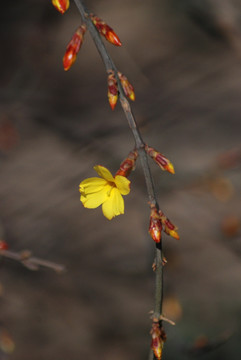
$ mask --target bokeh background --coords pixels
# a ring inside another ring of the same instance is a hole
[[[125,202],[125,215],[109,221],[102,216],[101,209],[85,210],[79,201],[78,185],[84,178],[94,176],[93,165],[102,164],[114,172],[135,144],[120,106],[113,112],[109,109],[104,67],[88,33],[75,65],[67,73],[62,70],[62,59],[67,43],[81,20],[73,2],[64,17],[56,11],[49,0],[14,0],[1,3],[0,22],[1,35],[0,120],[0,235],[14,252],[29,249],[36,256],[65,265],[68,271],[61,275],[46,269],[34,272],[11,260],[0,258],[0,358],[16,360],[94,359],[105,360],[123,360],[148,359],[151,322],[149,312],[153,308],[154,276],[151,267],[154,255],[154,245],[148,234],[149,211],[143,175],[139,162],[131,177],[132,190]],[[168,263],[165,268],[165,314],[176,322],[176,326],[166,325],[168,340],[165,346],[164,359],[190,359],[200,355],[206,360],[239,360],[241,355],[241,264],[240,201],[241,59],[241,1],[229,0],[100,1],[88,0],[85,4],[114,28],[123,43],[122,49],[106,44],[117,66],[135,86],[136,98],[133,108],[138,124],[147,143],[164,153],[175,165],[176,176],[161,172],[155,164],[150,163],[161,208],[179,228],[180,242],[164,236],[164,250]]]

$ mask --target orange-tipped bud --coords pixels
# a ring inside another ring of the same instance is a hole
[[[174,230],[170,230],[169,233],[169,235],[177,240],[181,239],[180,238],[178,233],[176,233],[178,232]]]
[[[0,251],[3,250],[8,250],[8,245],[4,240],[0,240]]]
[[[123,45],[122,44],[119,38],[112,28],[108,25],[101,19],[93,14],[90,14],[90,17],[93,23],[101,35],[105,37],[107,41],[108,41],[114,45],[119,46]]]
[[[161,169],[165,171],[165,170],[173,174],[175,173],[175,171],[172,163],[163,155],[159,152],[154,149],[155,148],[150,147],[147,145],[145,145],[145,149],[148,155],[158,164]]]
[[[62,14],[63,14],[68,10],[69,6],[69,0],[52,0],[52,3],[55,8]]]
[[[160,328],[159,322],[153,321],[152,326],[151,332],[150,332],[152,337],[151,348],[157,360],[161,360],[162,359],[162,355],[164,343],[166,340],[166,335],[163,329],[164,328]]]
[[[76,53],[72,47],[71,47],[67,49],[63,58],[63,66],[65,71],[69,70],[69,68],[73,65],[76,60]]]
[[[181,239],[180,238],[179,235],[177,231],[178,228],[160,211],[159,210],[159,214],[161,222],[164,228],[164,231],[166,234],[171,236],[177,240]]]
[[[161,240],[161,234],[162,226],[160,220],[156,219],[155,219],[151,217],[150,219],[149,232],[153,240],[157,243],[159,243]]]
[[[78,53],[83,42],[83,38],[86,31],[86,25],[84,24],[77,28],[77,29],[72,38],[68,44],[63,59],[63,66],[65,71],[69,70],[69,69],[74,63],[76,59],[77,53]]]
[[[133,169],[134,171],[135,165],[135,163],[138,156],[138,154],[137,150],[133,150],[133,151],[129,153],[128,157],[122,162],[119,169],[116,174],[116,175],[120,175],[126,177],[128,177],[130,174]]]
[[[157,243],[158,243],[162,240],[161,239],[162,224],[160,218],[160,217],[156,208],[152,206],[151,211],[149,228],[149,232],[153,240]]]
[[[109,103],[112,110],[114,110],[115,107],[118,99],[118,95],[115,95],[111,94],[108,90],[108,93]]]
[[[108,83],[108,97],[109,103],[111,107],[111,108],[113,111],[115,107],[118,99],[118,88],[116,79],[113,71],[110,71],[108,77],[107,81]]]
[[[126,76],[125,76],[120,72],[118,72],[118,75],[125,94],[127,97],[133,101],[135,101],[135,94],[133,86],[131,85]]]

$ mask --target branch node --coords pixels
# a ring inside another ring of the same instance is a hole
[[[31,259],[29,258],[33,255],[32,254],[30,250],[25,250],[21,251],[19,255],[20,255],[20,260],[23,262],[29,259]]]
[[[173,321],[169,319],[163,315],[161,315],[160,318],[161,321],[164,321],[174,326],[177,324]]]

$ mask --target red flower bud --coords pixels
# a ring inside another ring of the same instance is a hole
[[[162,224],[157,210],[155,207],[152,207],[151,210],[150,221],[149,228],[149,232],[153,240],[157,243],[161,242],[161,238]]]
[[[162,356],[162,352],[164,344],[164,343],[166,340],[166,335],[163,329],[164,328],[160,328],[159,322],[153,321],[152,326],[151,332],[150,332],[152,337],[151,348],[157,360],[161,360]]]
[[[108,77],[107,81],[108,83],[108,98],[110,105],[112,109],[113,111],[115,107],[118,99],[118,88],[116,79],[113,71],[110,71]]]
[[[155,148],[150,147],[147,145],[145,145],[145,149],[147,153],[159,166],[162,170],[166,170],[171,173],[173,174],[175,173],[173,165],[166,157],[159,152],[154,149]]]
[[[159,214],[161,222],[164,228],[164,232],[169,235],[178,240],[180,239],[179,235],[177,231],[178,228],[160,211],[159,210]]]
[[[128,157],[122,162],[119,169],[116,174],[116,175],[120,175],[123,176],[128,177],[133,169],[134,169],[136,160],[138,156],[138,152],[135,150],[133,150],[133,151],[129,153]]]
[[[127,97],[133,101],[135,100],[135,95],[133,86],[131,85],[126,76],[125,76],[120,72],[118,72],[118,75],[125,94]]]
[[[176,232],[178,231],[173,230],[171,230],[167,227],[165,227],[164,231],[169,235],[177,240],[181,239],[180,238],[178,233]]]
[[[52,0],[52,3],[55,8],[62,14],[63,14],[68,10],[69,6],[69,0]]]
[[[1,240],[0,241],[0,251],[3,250],[8,250],[8,245],[5,241]]]
[[[112,28],[108,25],[101,19],[93,14],[90,14],[90,17],[93,23],[101,35],[105,37],[107,41],[108,41],[114,45],[119,46],[123,45],[122,44],[119,38]]]
[[[65,71],[67,71],[74,63],[75,62],[77,53],[78,53],[83,42],[83,38],[86,31],[86,25],[84,24],[79,27],[78,27],[71,40],[68,44],[66,50],[65,54],[63,58],[63,66]]]

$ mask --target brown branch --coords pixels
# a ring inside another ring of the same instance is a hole
[[[29,250],[25,250],[20,252],[15,252],[7,250],[0,250],[0,256],[2,256],[16,261],[21,263],[24,266],[31,270],[39,270],[39,266],[44,267],[54,270],[58,273],[63,273],[65,270],[65,266],[60,264],[57,264],[53,262],[46,260],[38,258],[32,256],[31,252]]]
[[[159,207],[153,183],[151,172],[149,167],[147,155],[145,151],[145,143],[143,140],[139,130],[129,102],[126,97],[119,79],[117,69],[104,44],[95,26],[89,16],[90,13],[81,0],[74,0],[75,3],[81,15],[83,20],[86,24],[89,31],[104,64],[107,74],[111,69],[114,73],[117,81],[120,101],[122,107],[135,140],[136,148],[137,149],[141,159],[141,166],[142,166],[145,178],[148,196],[150,205],[154,205],[159,211]],[[161,324],[161,322],[163,295],[163,275],[162,252],[162,244],[161,242],[156,245],[156,270],[155,272],[156,276],[155,299],[154,316],[159,319]]]

